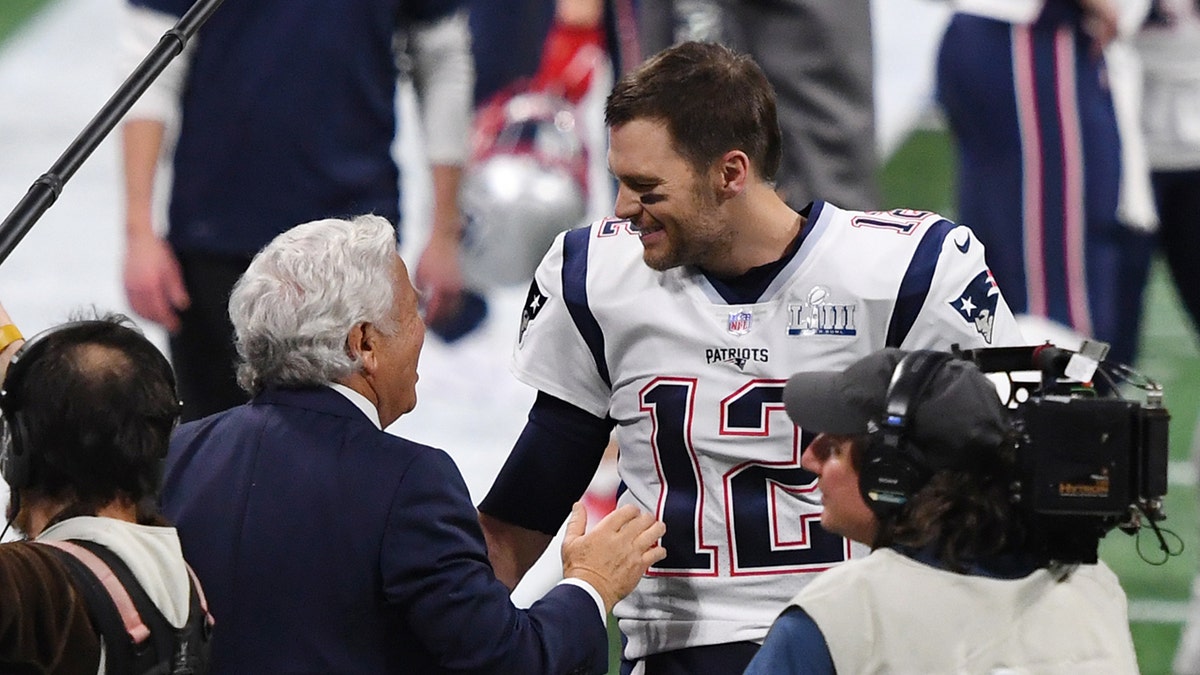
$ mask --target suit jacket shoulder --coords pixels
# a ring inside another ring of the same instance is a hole
[[[173,439],[164,488],[164,511],[177,523],[185,553],[205,585],[211,607],[222,632],[213,652],[214,669],[230,672],[300,671],[411,672],[604,672],[607,664],[607,635],[595,604],[583,589],[561,585],[526,612],[511,605],[507,588],[494,577],[474,505],[460,472],[446,452],[380,431],[350,402],[330,388],[266,391],[248,404],[180,428]]]

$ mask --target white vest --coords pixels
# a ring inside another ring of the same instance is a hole
[[[881,549],[862,559],[854,560],[826,572],[804,588],[790,603],[804,608],[822,631],[838,673],[1017,675],[1084,673],[1091,675],[1125,675],[1138,672],[1127,616],[1127,599],[1115,575],[1104,563],[1080,566],[1061,582],[1043,568],[1022,579],[1003,579],[957,574],[921,563],[892,550]]]

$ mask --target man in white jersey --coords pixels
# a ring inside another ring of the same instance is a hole
[[[803,452],[802,465],[817,474],[825,509],[820,521],[825,528],[871,546],[874,552],[819,576],[790,602],[746,671],[747,675],[830,675],[836,673],[1137,673],[1137,665],[1128,623],[1127,600],[1114,573],[1101,562],[1070,566],[1048,563],[1037,533],[1013,497],[1013,486],[1020,484],[1016,441],[1021,434],[1013,428],[992,383],[971,363],[941,352],[886,349],[868,356],[842,372],[800,373],[784,387],[787,415],[807,430],[821,432]]]
[[[606,104],[610,168],[618,182],[615,217],[560,235],[539,267],[529,293],[513,363],[517,376],[540,391],[524,431],[479,511],[497,576],[514,586],[544,548],[591,477],[615,425],[624,490],[619,502],[639,504],[667,523],[666,555],[615,610],[625,639],[624,672],[741,672],[782,606],[811,576],[852,556],[848,541],[821,529],[814,477],[800,466],[801,434],[782,414],[782,383],[796,370],[841,368],[884,346],[923,347],[1012,345],[1021,342],[1015,323],[985,264],[983,248],[969,229],[923,211],[849,212],[817,200],[797,213],[772,188],[781,148],[773,91],[755,62],[720,45],[685,43],[665,50],[619,81]]]

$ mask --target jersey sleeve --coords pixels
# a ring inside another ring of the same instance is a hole
[[[955,344],[968,348],[978,348],[1021,345],[1024,341],[1013,314],[987,265],[984,246],[967,226],[946,223],[951,226],[945,230],[926,297],[910,329],[899,346],[905,349],[935,348],[946,349]]]
[[[580,228],[560,234],[537,269],[525,303],[512,362],[512,372],[522,382],[575,406],[599,418],[607,417],[609,411],[611,388],[605,363],[604,339],[589,303],[588,292],[590,228]]]
[[[487,495],[478,507],[480,511],[509,523],[552,535],[557,532],[570,510],[572,503],[583,495],[596,471],[608,443],[613,425],[612,420],[596,418],[577,408],[540,392],[529,414],[529,419]],[[530,491],[529,485],[541,486],[540,490]]]
[[[461,12],[415,26],[412,32],[412,47],[413,67],[416,73],[414,81],[426,144],[426,154],[431,164],[461,166],[467,161],[471,131],[472,92],[474,79],[468,22],[466,12]]]

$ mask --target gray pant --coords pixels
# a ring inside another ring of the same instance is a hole
[[[718,40],[754,57],[777,92],[779,120],[783,136],[783,159],[776,186],[794,208],[814,199],[825,200],[848,209],[871,209],[881,207],[876,180],[878,165],[875,135],[870,0],[722,0],[657,0],[639,4],[639,32],[644,54],[648,56],[678,41],[689,39]],[[719,15],[719,25],[711,26],[710,19]]]

